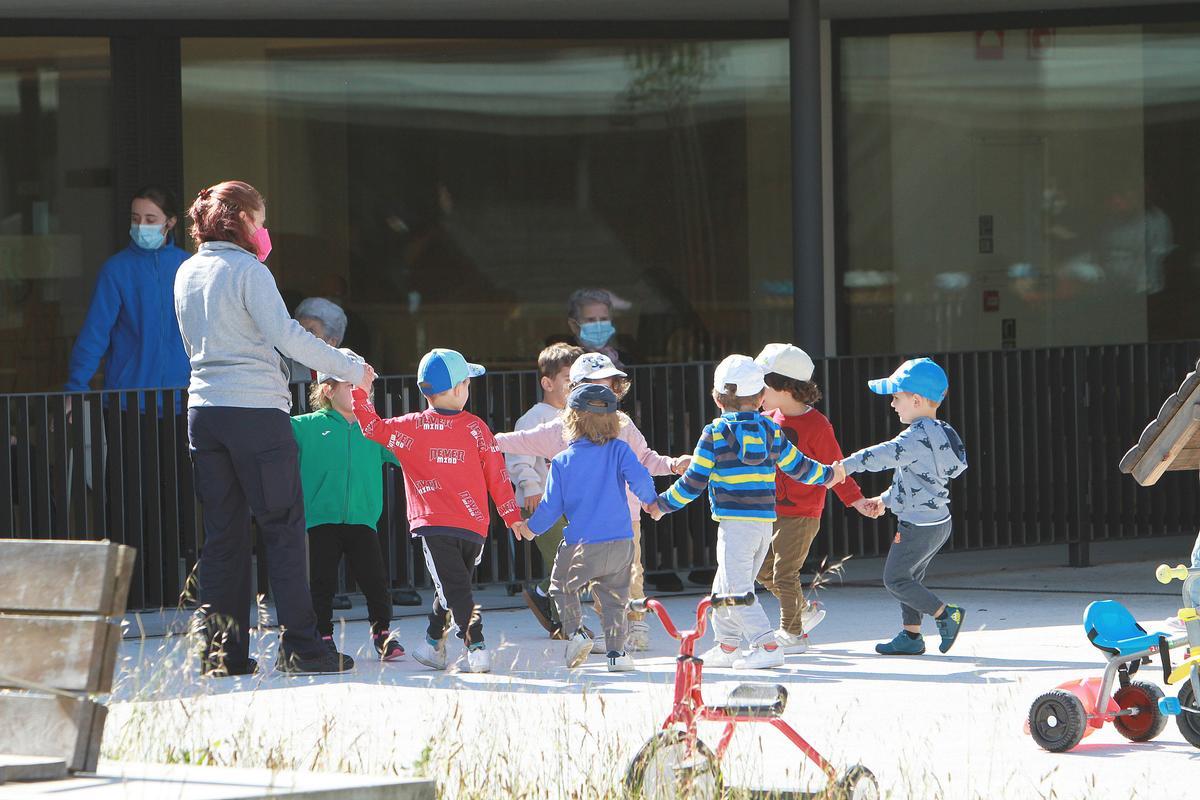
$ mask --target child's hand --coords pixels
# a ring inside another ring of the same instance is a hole
[[[532,541],[536,535],[529,529],[528,524],[524,521],[520,521],[513,524],[511,529],[513,534],[518,541],[525,540]]]
[[[831,467],[833,474],[833,478],[825,485],[828,487],[833,487],[838,485],[845,481],[847,476],[845,468],[840,461],[832,463]]]
[[[851,505],[864,516],[873,519],[880,517],[886,512],[886,507],[881,497],[863,498]]]
[[[542,496],[541,492],[536,494],[530,494],[526,496],[523,505],[524,509],[528,514],[532,515],[540,503]]]
[[[369,393],[373,383],[377,376],[375,370],[369,364],[365,364],[362,382],[357,386],[360,388]]]
[[[681,475],[685,473],[691,464],[692,458],[691,454],[685,454],[674,458],[671,468],[674,474]]]
[[[664,516],[664,512],[659,507],[657,503],[644,503],[642,507],[645,512],[654,520],[659,520]]]

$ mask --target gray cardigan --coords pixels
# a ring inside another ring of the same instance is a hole
[[[174,283],[174,302],[177,319],[191,367],[188,407],[214,406],[290,410],[289,376],[284,356],[292,357],[322,372],[349,376],[358,382],[364,373],[364,367],[307,332],[289,315],[271,272],[253,255],[233,243],[220,241],[201,243],[197,253],[180,266]]]

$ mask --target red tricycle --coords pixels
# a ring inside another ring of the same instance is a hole
[[[782,733],[828,777],[829,785],[816,797],[852,800],[875,800],[880,796],[876,781],[871,772],[861,765],[853,766],[839,779],[836,770],[781,717],[788,699],[787,688],[781,685],[740,684],[730,693],[728,705],[716,706],[706,704],[701,693],[703,661],[694,655],[695,644],[706,632],[708,610],[713,607],[749,605],[757,601],[753,592],[742,595],[712,595],[702,598],[697,607],[695,629],[681,631],[676,628],[663,604],[654,599],[633,600],[630,604],[630,610],[655,612],[669,635],[681,642],[677,661],[673,707],[661,730],[642,747],[632,761],[626,776],[626,787],[634,798],[717,798],[723,791],[720,764],[738,723],[767,722]],[[700,721],[725,723],[725,728],[714,754],[697,736],[697,725]]]

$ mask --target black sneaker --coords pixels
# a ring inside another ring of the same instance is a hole
[[[296,654],[286,654],[281,650],[275,665],[276,670],[285,674],[295,675],[302,674],[334,674],[354,670],[354,661],[349,655],[327,650],[318,656],[305,658]]]
[[[333,653],[337,653],[337,648],[332,635],[328,635],[321,637],[323,643],[329,652]]]
[[[383,631],[373,636],[373,642],[376,650],[379,655],[381,660],[386,662],[399,660],[403,658],[406,653],[403,647],[389,631]]]
[[[544,629],[553,634],[556,627],[554,621],[554,605],[550,597],[541,594],[534,588],[526,587],[522,593],[524,602]]]

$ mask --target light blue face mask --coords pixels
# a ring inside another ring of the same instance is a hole
[[[166,237],[162,225],[149,224],[145,225],[131,224],[130,231],[130,237],[135,244],[144,249],[153,250],[160,248],[165,243]]]
[[[589,322],[581,325],[579,339],[585,346],[598,348],[604,346],[615,335],[616,329],[612,322],[607,321]]]

